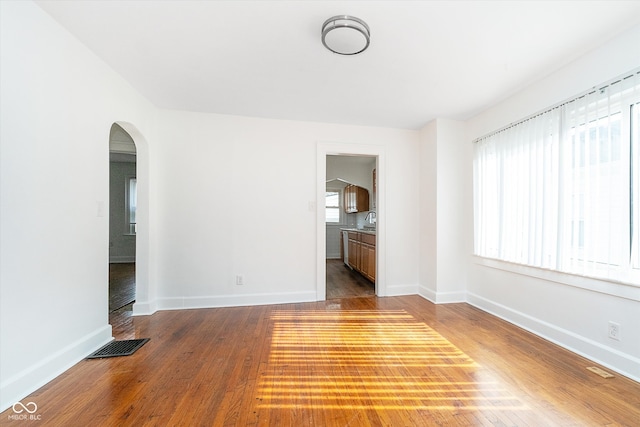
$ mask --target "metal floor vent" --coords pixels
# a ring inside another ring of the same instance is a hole
[[[144,338],[142,339],[112,341],[87,357],[87,359],[101,358],[121,356],[127,356],[132,354],[145,344],[150,338]]]

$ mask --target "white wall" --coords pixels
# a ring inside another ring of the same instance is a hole
[[[420,144],[419,157],[420,161],[419,178],[420,183],[419,190],[419,200],[420,218],[418,230],[420,234],[419,245],[420,266],[419,271],[419,294],[432,301],[437,300],[437,259],[438,219],[437,204],[438,200],[437,175],[438,170],[437,155],[438,150],[437,129],[437,120],[434,120],[423,127],[420,132]]]
[[[419,294],[436,303],[459,302],[466,300],[467,263],[464,261],[472,250],[468,237],[472,230],[472,171],[467,167],[472,157],[472,146],[466,138],[466,123],[443,119],[438,119],[424,126],[420,133],[420,258],[420,285]]]
[[[330,180],[339,178],[352,184],[365,188],[369,191],[370,201],[370,207],[373,207],[373,190],[372,171],[375,167],[375,158],[360,156],[327,156],[327,161],[326,174],[327,180]]]
[[[0,410],[4,410],[25,395],[41,386],[111,339],[111,328],[108,324],[108,274],[109,134],[112,123],[118,120],[128,120],[146,131],[153,108],[135,93],[126,83],[32,2],[2,2],[0,6],[0,119],[1,123],[0,194]]]
[[[537,269],[524,269],[504,263],[489,262],[471,257],[468,285],[468,299],[471,303],[500,316],[635,379],[640,381],[640,287],[629,286],[603,281],[583,279],[567,275],[553,274]],[[468,141],[495,130],[611,79],[640,65],[640,25],[632,29],[513,97],[470,120],[468,124]],[[623,335],[621,342],[607,338],[607,325],[610,320],[620,323]],[[467,168],[473,168],[468,161]]]
[[[387,160],[388,221],[391,225],[386,244],[393,256],[388,261],[387,283],[394,285],[417,287],[417,236],[411,232],[417,218],[417,133],[412,131],[272,120],[164,110],[161,114],[158,145],[158,186],[163,189],[158,201],[159,220],[158,225],[158,307],[162,309],[192,307],[255,304],[316,300],[317,224],[316,207],[317,193],[317,146],[320,141],[341,141],[352,145],[371,144],[384,146]],[[244,285],[235,285],[236,275],[243,275]]]

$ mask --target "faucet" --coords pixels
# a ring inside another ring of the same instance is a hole
[[[365,222],[374,223],[376,223],[376,212],[372,211],[371,211],[366,215],[365,220]]]

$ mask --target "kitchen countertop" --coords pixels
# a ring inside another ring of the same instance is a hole
[[[357,232],[374,235],[376,235],[376,230],[363,229],[351,228],[341,228],[342,231],[346,231]]]

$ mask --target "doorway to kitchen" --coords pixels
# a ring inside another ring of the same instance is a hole
[[[375,277],[376,185],[376,156],[327,155],[326,160],[326,192],[325,196],[326,248],[326,299],[370,296],[375,295]]]
[[[317,300],[378,295],[382,296],[386,295],[385,268],[384,161],[384,147],[380,146],[332,143],[318,143],[317,230],[318,241],[317,284]]]

